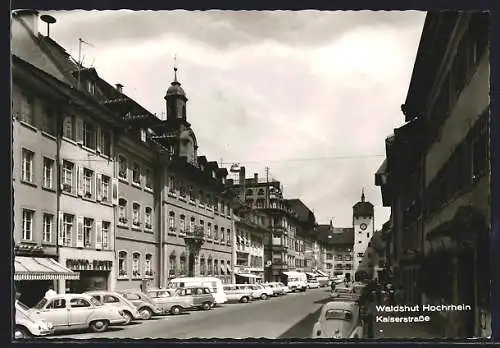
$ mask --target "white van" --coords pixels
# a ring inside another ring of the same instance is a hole
[[[307,277],[305,273],[299,272],[295,272],[289,271],[291,272],[283,272],[282,275],[282,282],[289,288],[291,292],[294,292],[298,290],[303,292],[306,291],[308,286],[307,281]]]
[[[216,304],[221,304],[226,303],[228,299],[224,291],[222,282],[220,279],[213,277],[184,277],[180,278],[175,278],[169,281],[168,288],[178,288],[195,286],[196,287],[204,287],[209,288],[216,301]]]

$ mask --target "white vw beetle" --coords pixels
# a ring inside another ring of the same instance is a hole
[[[50,335],[54,333],[53,324],[44,320],[39,316],[34,313],[32,313],[28,307],[22,303],[16,300],[15,305],[15,333],[14,335],[15,339],[21,339],[33,337],[40,337]]]
[[[361,318],[359,305],[353,301],[333,301],[325,304],[322,309],[318,320],[313,327],[312,338],[332,338],[336,339],[351,338],[363,338],[363,322]]]
[[[45,320],[52,323],[55,332],[78,329],[83,330],[90,329],[95,332],[103,332],[107,330],[109,326],[118,325],[122,325],[127,321],[122,310],[109,306],[103,305],[97,300],[91,296],[86,294],[62,294],[40,300],[38,304],[31,310]]]

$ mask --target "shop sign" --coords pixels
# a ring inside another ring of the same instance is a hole
[[[66,267],[72,270],[79,271],[83,271],[87,270],[94,271],[111,271],[112,269],[113,261],[103,260],[98,260],[76,259],[66,259]]]

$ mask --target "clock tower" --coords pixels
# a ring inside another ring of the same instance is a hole
[[[361,195],[361,200],[353,206],[353,218],[354,240],[353,254],[354,266],[354,270],[356,271],[361,263],[369,243],[374,233],[374,207],[372,203],[366,201],[365,199],[364,188]]]

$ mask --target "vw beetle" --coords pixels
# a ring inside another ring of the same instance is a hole
[[[363,322],[361,316],[359,303],[353,301],[349,301],[335,301],[326,303],[323,307],[318,320],[313,327],[312,339],[323,338],[344,339],[363,338]]]

